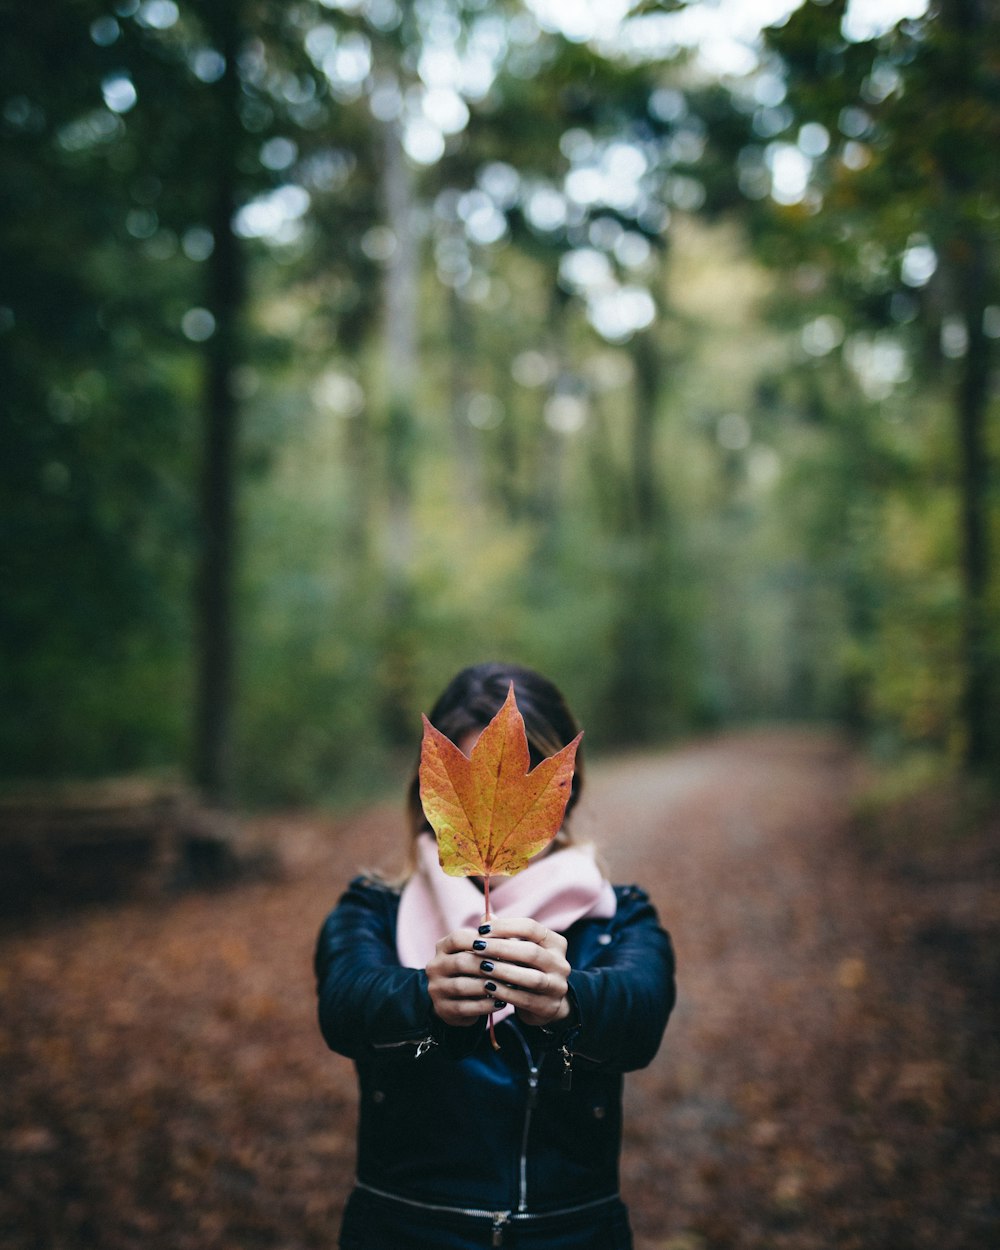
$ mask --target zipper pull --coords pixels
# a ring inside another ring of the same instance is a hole
[[[529,1088],[527,1104],[528,1109],[533,1109],[537,1105],[538,1099],[539,1071],[537,1067],[531,1067],[529,1074]]]
[[[496,1212],[493,1218],[491,1246],[496,1247],[501,1247],[503,1243],[504,1228],[508,1221],[508,1216],[506,1212]]]
[[[428,1036],[420,1041],[417,1045],[414,1058],[419,1058],[428,1051],[439,1043],[432,1037]]]
[[[560,1048],[560,1053],[563,1063],[563,1067],[560,1082],[560,1087],[562,1091],[567,1092],[571,1090],[572,1086],[572,1064],[573,1056],[565,1043]]]

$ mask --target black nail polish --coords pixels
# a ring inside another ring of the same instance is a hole
[[[493,1010],[499,1010],[504,1008],[508,1005],[505,1000],[495,999],[493,1003]]]
[[[487,942],[481,939],[478,939],[473,942],[472,947],[474,951],[484,951],[487,947]]]
[[[480,970],[487,973],[494,971],[495,964],[487,959],[480,962]]]
[[[484,987],[485,991],[490,994],[495,993],[497,989],[497,984],[491,981],[487,981]]]
[[[491,924],[485,923],[478,927],[479,934],[483,935],[488,934],[491,930]]]

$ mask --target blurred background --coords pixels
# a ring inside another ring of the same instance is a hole
[[[997,13],[973,0],[772,0],[700,2],[396,0],[52,0],[44,6],[5,5],[0,193],[3,579],[0,774],[12,780],[159,772],[191,779],[213,799],[253,806],[346,798],[377,785],[395,748],[415,742],[420,715],[458,664],[496,655],[540,667],[570,691],[594,749],[655,742],[734,723],[795,719],[839,722],[889,756],[914,749],[954,764],[995,767],[997,654],[995,349],[1000,336]]]
[[[1000,338],[1000,8],[985,0],[0,0],[0,1244],[13,1250],[329,1250],[353,1173],[354,1081],[350,1063],[325,1052],[316,1027],[310,955],[321,919],[359,867],[399,865],[403,785],[415,759],[421,716],[459,665],[495,657],[539,667],[564,689],[587,732],[588,788],[573,825],[599,841],[615,879],[644,883],[676,941],[680,1000],[660,1057],[628,1083],[623,1185],[641,1250],[975,1250],[998,1245],[1000,888],[997,349]],[[483,1108],[470,1108],[470,1138],[491,1129]]]

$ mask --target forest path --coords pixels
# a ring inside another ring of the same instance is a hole
[[[992,1076],[998,1056],[995,1001],[1000,909],[996,852],[970,846],[888,868],[863,855],[851,818],[864,768],[836,737],[806,730],[774,730],[723,737],[660,757],[634,758],[595,772],[586,816],[617,880],[637,880],[650,891],[675,942],[680,998],[657,1060],[629,1079],[623,1187],[633,1209],[638,1250],[695,1250],[728,1247],[900,1250],[996,1246],[1000,1221],[989,1178],[1000,1157],[1000,1105]],[[913,830],[916,843],[935,843],[935,831]]]
[[[983,1003],[993,1001],[1000,908],[995,861],[939,863],[933,872],[893,873],[862,859],[848,823],[860,765],[834,736],[789,728],[728,735],[673,751],[604,761],[592,769],[574,826],[597,842],[615,880],[639,882],[650,892],[676,943],[679,1003],[655,1063],[628,1078],[623,1190],[633,1210],[637,1250],[932,1250],[975,1250],[997,1242],[990,1178],[1000,1155],[995,1032]],[[354,1081],[351,1064],[326,1052],[316,1030],[310,962],[315,932],[347,880],[360,866],[393,865],[400,845],[400,804],[374,806],[343,822],[297,812],[256,822],[282,855],[284,876],[219,891],[72,913],[0,937],[0,1243],[16,1250],[43,1245],[54,1250],[223,1250],[328,1248],[353,1167]]]

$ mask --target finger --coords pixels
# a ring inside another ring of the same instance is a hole
[[[506,991],[516,989],[536,997],[554,996],[564,997],[567,989],[567,981],[565,977],[556,972],[548,972],[533,968],[493,961],[484,961],[480,966],[480,975],[500,984],[502,996],[506,996]]]
[[[451,931],[438,941],[435,948],[438,953],[447,955],[470,950],[474,941],[478,939],[478,933],[469,927]]]
[[[535,920],[527,917],[505,917],[494,919],[491,925],[490,940],[500,937],[519,939],[530,942],[547,949],[565,953],[566,941],[565,937],[542,925]]]
[[[512,938],[491,938],[482,940],[480,949],[476,952],[479,958],[538,968],[544,971],[562,971],[568,974],[569,966],[563,952],[555,948],[543,947],[532,941]]]
[[[535,969],[533,965],[516,964],[482,952],[465,952],[452,956],[443,957],[433,965],[434,976],[451,977],[476,977],[481,980],[513,978],[524,985],[532,982],[532,977],[537,973],[549,972],[556,975],[564,970],[554,965],[550,968]],[[568,964],[565,972],[568,976]]]
[[[474,964],[462,953],[457,954],[436,954],[427,965],[426,971],[430,983],[463,975],[472,974],[475,970]]]
[[[533,1021],[547,1022],[565,1015],[565,997],[541,997],[519,989],[501,987],[497,996],[520,1012],[531,1017]]]
[[[453,1001],[465,999],[485,999],[489,996],[485,986],[486,978],[473,976],[448,977],[436,982],[430,989],[431,994]]]
[[[475,979],[480,982],[492,978],[495,967],[505,969],[510,966],[499,960],[487,959],[482,952],[465,951],[454,955],[436,956],[427,967],[429,982],[436,983],[462,978]]]
[[[494,1003],[491,998],[475,999],[444,1000],[435,1007],[437,1014],[448,1023],[469,1023],[480,1017],[487,1015],[494,1009]]]

